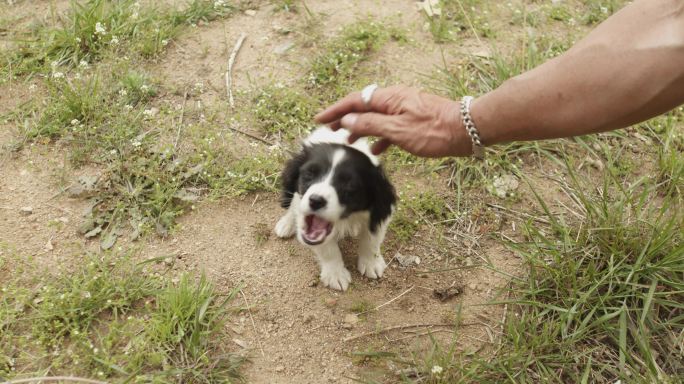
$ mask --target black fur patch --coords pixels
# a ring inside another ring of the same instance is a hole
[[[333,174],[332,185],[337,193],[340,205],[345,208],[342,217],[347,217],[355,212],[370,211],[370,220],[369,224],[371,232],[375,232],[381,222],[388,218],[392,212],[392,207],[396,202],[395,190],[387,178],[381,166],[375,166],[365,154],[351,147],[338,144],[321,143],[303,147],[305,148],[288,162],[282,174],[283,191],[281,204],[283,208],[288,208],[295,192],[304,195],[309,186],[328,175],[332,166],[332,156],[339,149],[345,150],[345,155],[340,163],[336,164]]]

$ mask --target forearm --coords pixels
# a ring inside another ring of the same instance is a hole
[[[684,102],[684,1],[666,0],[641,0],[623,9],[598,27],[589,35],[566,53],[528,72],[509,80],[495,90],[474,101],[471,112],[486,145],[517,140],[530,140],[574,136],[624,127],[662,113]]]

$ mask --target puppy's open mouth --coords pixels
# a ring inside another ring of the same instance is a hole
[[[331,232],[333,224],[315,215],[307,215],[305,218],[305,226],[303,234],[302,232],[302,237],[305,242],[310,245],[316,245],[322,243]]]

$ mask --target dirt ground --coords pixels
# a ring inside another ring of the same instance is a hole
[[[272,229],[282,212],[275,194],[259,194],[242,198],[205,201],[179,219],[179,227],[167,240],[150,236],[140,243],[141,257],[173,256],[174,271],[204,271],[225,292],[241,283],[244,287],[239,303],[251,309],[232,319],[226,343],[250,350],[250,362],[243,368],[248,383],[351,383],[353,377],[375,374],[372,365],[356,365],[352,352],[372,348],[406,351],[424,348],[428,337],[397,326],[425,325],[422,330],[433,328],[438,339],[448,343],[452,336],[441,324],[452,322],[459,307],[464,325],[458,332],[457,346],[460,351],[486,350],[496,343],[504,310],[502,305],[482,305],[496,299],[498,291],[508,283],[503,274],[477,266],[483,256],[502,272],[516,274],[519,263],[514,254],[495,241],[483,238],[474,254],[452,245],[434,243],[429,227],[421,230],[414,244],[400,252],[421,257],[421,264],[402,268],[394,258],[382,279],[376,282],[362,277],[351,267],[353,284],[348,292],[339,293],[316,284],[318,267],[310,252],[293,240],[282,241],[271,234],[263,240],[263,228]],[[67,169],[65,149],[52,145],[31,144],[18,153],[7,150],[17,139],[13,126],[0,122],[0,241],[26,256],[35,258],[45,269],[77,263],[78,249],[98,247],[76,233],[87,203],[61,194],[62,188],[78,175],[92,170]],[[274,53],[277,47],[295,42],[292,37],[278,33],[278,28],[299,23],[291,14],[273,13],[269,6],[257,7],[255,15],[240,14],[226,20],[198,26],[195,30],[183,34],[157,64],[147,69],[170,87],[185,87],[202,81],[208,89],[201,97],[204,103],[225,103],[223,80],[227,57],[237,36],[246,32],[248,39],[237,61],[234,76],[238,91],[279,80],[286,84],[301,74],[303,60],[310,48],[295,45],[285,54]],[[380,2],[372,0],[342,1],[308,1],[311,11],[322,16],[324,33],[333,34],[342,25],[369,16],[377,19],[395,18],[421,39],[410,45],[387,44],[372,63],[395,83],[420,84],[424,75],[445,58],[482,49],[473,41],[457,47],[435,45],[423,29],[424,20],[411,1]],[[0,88],[0,114],[35,96],[24,84],[10,83]],[[53,8],[64,9],[66,1],[25,2],[11,9],[22,23]],[[462,293],[444,303],[434,297],[433,290],[460,286]],[[351,308],[363,302],[380,308],[354,319]],[[344,249],[346,265],[353,266],[354,243],[346,242]],[[451,269],[437,274],[424,272]],[[379,330],[378,335],[362,335]],[[395,255],[385,254],[387,262]]]

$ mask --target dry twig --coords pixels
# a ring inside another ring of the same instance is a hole
[[[45,376],[43,377],[38,377],[22,379],[11,380],[0,383],[1,384],[21,384],[28,383],[51,382],[75,382],[91,384],[108,384],[105,382],[83,378],[67,376]]]
[[[235,107],[235,103],[232,91],[232,72],[234,63],[237,55],[244,41],[247,36],[245,33],[242,33],[233,49],[228,62],[228,68],[225,74],[225,79],[228,97],[231,108]]]
[[[442,327],[451,327],[455,326],[459,327],[464,326],[469,326],[480,325],[476,323],[462,323],[458,324],[448,323],[436,323],[434,324],[413,324],[407,325],[393,326],[374,331],[361,334],[355,336],[351,336],[344,339],[343,338],[343,342],[347,342],[355,340],[364,337],[377,335],[388,332],[396,330],[411,328]]]
[[[387,305],[395,301],[414,289],[415,286],[412,286],[399,295],[388,301],[375,307],[375,308],[358,313],[358,315],[362,315],[372,311],[376,311],[382,307]]]
[[[255,336],[257,343],[259,346],[262,357],[265,356],[265,355],[261,342],[259,338],[259,333],[257,329],[251,312],[250,305],[242,289],[240,289],[240,293],[242,296],[246,304],[248,313],[254,330]]]
[[[185,107],[188,95],[187,89],[184,93],[183,104],[182,102],[181,113],[179,119],[177,132],[176,137],[174,143],[174,149],[177,148],[177,147],[179,140],[184,118]]]

